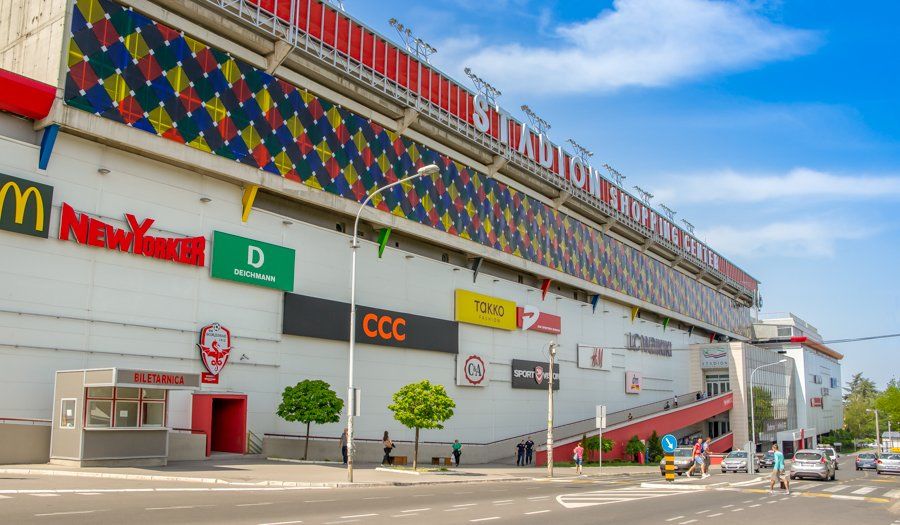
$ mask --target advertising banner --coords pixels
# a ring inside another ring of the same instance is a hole
[[[577,367],[587,369],[608,371],[611,369],[609,356],[605,352],[603,348],[596,346],[585,345],[579,344],[577,350]]]
[[[561,334],[561,318],[555,315],[542,312],[536,307],[528,305],[516,308],[517,318],[517,326],[522,330],[529,330],[552,334]]]
[[[53,187],[0,173],[0,229],[48,239],[50,214],[52,203]]]
[[[549,376],[549,363],[545,362],[513,359],[511,368],[512,370],[512,388],[533,389],[546,390],[548,386]],[[554,363],[553,378],[553,389],[558,391],[560,387],[559,374],[559,365]]]
[[[356,318],[356,342],[376,345],[437,351],[457,354],[459,347],[457,322],[357,305]],[[346,303],[285,292],[284,301],[283,334],[341,341],[349,341],[350,304]]]
[[[727,369],[729,365],[728,358],[728,353],[726,347],[718,347],[714,348],[703,348],[701,351],[701,369]]]
[[[211,269],[211,277],[288,291],[294,290],[295,250],[276,245],[214,230]]]
[[[456,383],[458,386],[481,387],[486,387],[488,383],[487,376],[487,359],[480,355],[472,354],[467,355],[461,354],[457,356],[457,366]]]
[[[628,394],[638,394],[641,392],[642,384],[642,373],[635,371],[625,371],[625,392]]]
[[[506,330],[517,330],[516,315],[516,306],[515,302],[497,298],[462,289],[457,289],[455,295],[455,315],[456,321]]]

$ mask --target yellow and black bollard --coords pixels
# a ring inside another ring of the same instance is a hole
[[[674,455],[665,454],[664,458],[665,462],[665,477],[666,481],[670,482],[674,482],[676,475],[675,459]]]

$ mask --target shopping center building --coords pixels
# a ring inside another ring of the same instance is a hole
[[[59,460],[89,462],[142,456],[84,449],[96,432],[172,429],[168,449],[149,444],[145,457],[188,455],[181,441],[202,440],[201,452],[245,452],[258,435],[270,455],[297,455],[304,427],[275,416],[283,389],[305,379],[323,379],[347,399],[351,234],[360,203],[379,188],[433,164],[438,170],[379,194],[361,211],[358,257],[356,382],[362,400],[355,428],[363,461],[376,460],[383,430],[401,442],[413,436],[387,410],[393,391],[424,378],[445,386],[457,407],[444,429],[422,434],[436,450],[459,438],[479,461],[509,456],[510,443],[530,434],[542,443],[549,373],[555,378],[555,418],[563,438],[593,429],[596,405],[606,405],[612,425],[645,438],[650,429],[729,436],[735,370],[700,367],[702,345],[751,340],[758,282],[663,214],[590,166],[588,155],[570,152],[486,98],[491,93],[467,88],[342,11],[315,0],[252,2],[28,0],[0,32],[0,189],[0,419],[51,420],[59,443],[82,443],[82,454],[59,453]],[[343,422],[315,427],[314,456],[334,459]],[[786,432],[810,412],[785,409]],[[554,371],[546,364],[551,341],[559,344]],[[677,395],[682,405],[659,419],[664,404]],[[74,395],[59,396],[62,382]],[[710,397],[693,404],[701,390]]]

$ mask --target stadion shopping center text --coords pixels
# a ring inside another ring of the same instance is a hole
[[[492,461],[509,456],[512,444],[530,435],[543,443],[548,377],[554,378],[558,446],[564,450],[593,429],[596,405],[606,404],[617,456],[632,434],[712,435],[721,452],[749,441],[749,375],[758,365],[777,363],[754,377],[771,405],[757,426],[758,438],[796,447],[840,426],[840,355],[821,344],[817,332],[794,316],[757,322],[758,282],[589,165],[585,156],[571,155],[503,110],[345,14],[315,0],[262,4],[179,1],[25,0],[39,14],[0,27],[0,250],[0,389],[0,432],[38,445],[31,455],[82,464],[141,459],[156,463],[248,449],[248,433],[262,437],[265,454],[298,457],[303,429],[274,415],[284,388],[304,379],[324,379],[344,398],[347,392],[350,237],[359,203],[378,188],[434,163],[440,171],[379,194],[362,213],[357,289],[356,382],[363,400],[354,426],[362,461],[377,461],[384,429],[401,443],[413,436],[387,410],[393,391],[422,378],[444,385],[458,406],[444,430],[424,432],[425,455],[457,439],[466,444],[468,462]],[[335,459],[343,423],[314,427],[313,457]],[[554,371],[546,365],[551,340],[560,344]],[[47,421],[24,430],[14,420]],[[663,409],[677,395],[677,409]]]

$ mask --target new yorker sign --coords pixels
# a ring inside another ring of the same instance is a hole
[[[52,203],[53,187],[7,175],[0,174],[0,229],[48,239],[50,214]]]
[[[276,245],[218,231],[213,232],[213,247],[211,267],[211,277],[229,280],[287,291],[294,289],[295,250]]]

